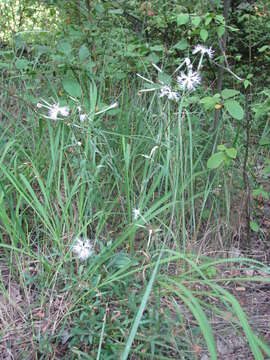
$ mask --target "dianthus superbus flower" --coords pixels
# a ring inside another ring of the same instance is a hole
[[[167,96],[169,100],[173,100],[178,101],[179,99],[179,94],[176,92],[172,91],[172,89],[168,86],[163,86],[160,91],[160,95],[159,96],[160,98],[166,96]]]
[[[38,103],[37,106],[38,108],[42,108],[43,107],[47,109],[48,109],[48,116],[43,116],[52,120],[57,120],[59,114],[64,117],[67,117],[69,114],[70,110],[68,106],[59,107],[59,103],[52,104],[52,105],[47,102],[44,100],[43,99],[43,103]]]
[[[77,238],[76,238],[74,243],[72,247],[72,251],[76,254],[79,259],[79,260],[84,261],[86,260],[92,255],[93,251],[93,247],[89,239],[84,239],[79,237]]]
[[[53,120],[57,120],[58,118],[58,114],[59,114],[65,117],[68,116],[69,112],[69,108],[67,107],[61,107],[60,108],[59,103],[55,104],[53,104],[48,110],[48,118],[52,119]]]
[[[209,48],[204,47],[206,46],[200,45],[196,45],[193,51],[192,52],[193,54],[200,53],[203,55],[206,54],[210,57],[208,58],[212,58],[214,54],[214,49],[213,51],[211,47]]]
[[[200,84],[201,78],[198,72],[194,71],[194,72],[190,69],[189,69],[187,74],[186,74],[182,71],[180,75],[180,76],[177,77],[177,81],[180,88],[184,90],[186,89],[191,91],[194,90],[197,85]]]

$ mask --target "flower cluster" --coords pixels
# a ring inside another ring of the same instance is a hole
[[[42,109],[40,108],[44,108],[47,109],[48,113],[47,115],[43,115],[45,118],[53,120],[60,120],[59,115],[63,117],[65,117],[69,116],[70,112],[70,108],[67,106],[62,106],[62,107],[57,103],[51,104],[44,100],[41,100],[44,102],[40,103],[42,102],[37,103],[37,108]],[[117,102],[114,103],[100,110],[93,114],[94,115],[99,115],[105,112],[115,108],[119,105],[118,104]],[[90,120],[90,115],[86,113],[82,113],[82,111],[81,106],[77,106],[77,109],[79,113],[79,116],[80,122],[84,122],[88,117]]]
[[[190,59],[188,57],[184,59],[183,63],[178,67],[176,71],[182,68],[181,67],[185,65],[187,70],[185,71],[181,71],[179,76],[176,77],[176,81],[179,88],[183,91],[191,91],[195,90],[198,85],[199,85],[201,81],[201,77],[199,71],[201,67],[204,55],[208,55],[209,58],[213,58],[214,52],[211,47],[207,48],[202,45],[197,45],[192,52],[194,54],[200,53],[201,55],[198,66],[196,71],[193,71],[193,66]],[[181,98],[178,92],[173,90],[169,85],[165,84],[160,80],[161,85],[159,97],[161,98],[166,97],[170,100],[178,101]],[[139,77],[151,84],[155,86],[154,82],[138,74]],[[156,90],[156,86],[139,91],[144,92],[152,91]],[[160,74],[162,71],[156,64],[152,64]]]
[[[74,242],[73,247],[72,245],[72,250],[76,255],[79,259],[79,260],[84,261],[88,259],[93,253],[93,247],[89,239],[82,239],[81,237],[77,237]]]

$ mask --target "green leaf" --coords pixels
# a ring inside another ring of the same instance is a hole
[[[177,16],[177,25],[181,26],[186,24],[189,20],[189,14],[183,13],[178,15]]]
[[[212,97],[208,96],[201,99],[200,102],[201,103],[203,104],[205,109],[207,110],[211,110],[215,109],[216,104],[219,102],[220,94],[216,94]]]
[[[217,146],[217,149],[220,151],[225,151],[226,150],[226,146],[223,144],[221,144]]]
[[[259,226],[256,222],[252,221],[250,223],[250,227],[252,231],[257,232],[259,231]]]
[[[179,50],[184,50],[188,48],[188,43],[186,39],[184,39],[180,40],[176,45],[175,43],[174,48],[178,49]]]
[[[125,267],[126,267],[132,264],[132,260],[130,259],[128,255],[121,252],[115,255],[112,260],[108,265],[108,267],[114,267],[119,269]]]
[[[64,89],[70,96],[77,97],[81,97],[82,94],[80,85],[79,84],[76,80],[68,78],[67,78],[63,80],[62,83]]]
[[[26,69],[29,64],[29,61],[24,59],[17,59],[15,63],[15,67],[19,70],[23,70]]]
[[[192,21],[191,19],[192,24],[194,27],[198,27],[201,21],[201,18],[199,16],[196,16],[192,17]]]
[[[270,49],[270,46],[266,45],[265,45],[258,49],[258,53],[259,51],[260,53],[266,51],[268,49]]]
[[[160,82],[166,84],[166,85],[170,85],[172,80],[171,76],[163,72],[162,73],[158,73],[158,78]]]
[[[217,27],[217,34],[220,39],[224,34],[225,32],[225,26],[223,25],[221,25]]]
[[[63,53],[68,56],[72,51],[72,47],[70,43],[68,42],[61,42],[59,45],[59,50]]]
[[[224,89],[221,93],[222,96],[225,101],[227,99],[233,97],[239,94],[240,92],[238,90],[230,89]]]
[[[226,109],[229,113],[234,119],[239,120],[243,119],[244,115],[244,111],[240,104],[237,101],[233,100],[226,100],[224,104],[224,105]]]
[[[149,54],[146,58],[148,61],[155,64],[159,62],[160,61],[160,57],[155,53],[153,52]]]
[[[252,84],[249,80],[245,79],[244,82],[244,86],[246,90],[248,86]]]
[[[105,10],[103,5],[101,4],[97,4],[95,5],[94,6],[94,7],[98,14],[100,14],[104,13]],[[121,15],[123,12],[123,10],[121,9],[122,10]],[[118,10],[120,9],[115,9]]]
[[[223,15],[216,15],[215,18],[216,21],[222,24],[225,24],[225,20]]]
[[[232,159],[235,159],[237,155],[237,150],[234,148],[225,148],[225,152],[228,157]]]
[[[226,158],[226,156],[224,152],[217,152],[210,157],[207,162],[207,168],[211,169],[215,169],[219,167],[223,162]]]
[[[259,145],[263,146],[268,145],[270,144],[270,138],[263,138],[259,141]]]
[[[81,46],[79,50],[79,58],[81,62],[83,62],[89,57],[90,53],[86,45],[85,44]]]
[[[201,39],[205,42],[207,40],[208,36],[208,31],[205,29],[201,29],[200,34]]]
[[[150,46],[150,50],[153,51],[155,51],[160,52],[161,50],[161,52],[164,51],[164,46],[162,45],[153,45],[155,46]]]
[[[212,16],[208,16],[205,20],[205,26],[208,26],[212,20]]]

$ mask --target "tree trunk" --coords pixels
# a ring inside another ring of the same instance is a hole
[[[225,22],[226,26],[227,25],[229,18],[229,13],[231,6],[231,0],[224,0],[223,3],[223,15]],[[224,70],[221,66],[219,69],[216,88],[218,93],[220,93],[222,89],[224,74]],[[225,31],[219,42],[220,50],[222,54],[226,54],[227,36],[227,31],[225,27]],[[215,113],[214,130],[216,130],[219,124],[219,123],[221,112],[220,110],[216,110]]]

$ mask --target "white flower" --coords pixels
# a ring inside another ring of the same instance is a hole
[[[167,96],[169,100],[173,100],[178,101],[179,99],[179,94],[176,92],[172,91],[172,89],[168,86],[163,86],[160,91],[160,95],[159,96],[160,98],[166,96]]]
[[[206,46],[201,45],[197,45],[192,52],[194,54],[198,53],[199,51],[202,55],[206,54],[210,57],[208,58],[212,58],[214,54],[214,49],[213,51],[211,47],[209,48],[204,47]]]
[[[67,117],[69,114],[69,107],[66,106],[62,107],[59,106],[59,103],[55,104],[53,104],[48,110],[48,117],[53,120],[57,120],[58,118],[58,114],[63,115],[61,116]]]
[[[134,208],[132,212],[133,212],[133,220],[135,221],[141,216],[140,209],[138,209]]]
[[[195,90],[196,85],[200,84],[201,79],[199,73],[195,71],[194,73],[192,70],[188,70],[188,73],[186,74],[182,71],[180,75],[180,76],[177,77],[177,81],[181,89]]]
[[[84,122],[85,118],[86,120],[87,114],[80,114],[79,117],[81,122]]]
[[[187,68],[191,70],[192,69],[192,65],[190,59],[189,58],[185,58],[185,61],[184,59],[186,66],[189,67]]]
[[[70,111],[68,106],[63,106],[65,107],[59,107],[59,111],[62,116],[67,117],[69,115],[69,111]]]
[[[77,237],[72,247],[72,250],[82,262],[86,260],[91,256],[93,252],[92,245],[89,239],[83,239],[79,237]]]
[[[47,102],[44,100],[43,99],[43,104],[41,103],[37,103],[37,107],[40,108],[44,107],[44,108],[48,109],[48,116],[44,116],[47,118],[49,118],[53,120],[57,120],[58,118],[58,114],[63,115],[61,116],[67,117],[69,114],[70,110],[68,106],[59,107],[59,103],[53,104],[52,105]]]
[[[59,111],[59,104],[57,103],[58,104],[54,104],[51,106],[52,107],[48,109],[48,117],[53,120],[57,120],[57,118]]]

